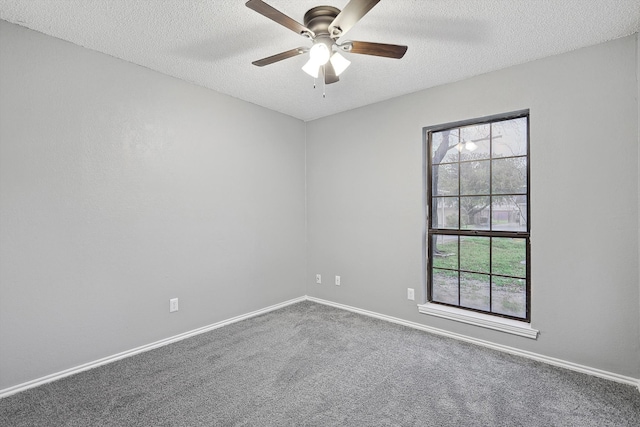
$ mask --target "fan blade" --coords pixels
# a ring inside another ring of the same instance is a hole
[[[297,48],[287,51],[283,52],[252,62],[252,64],[261,67],[267,65],[286,59],[305,53],[307,49],[303,48]]]
[[[407,46],[388,44],[367,42],[355,41],[351,41],[351,49],[345,51],[352,53],[377,56],[399,59],[403,57],[407,50]]]
[[[323,67],[324,78],[325,84],[331,84],[339,81],[339,77],[336,74],[333,66],[331,62],[327,62]]]
[[[351,0],[343,9],[329,26],[329,32],[332,38],[336,38],[341,37],[345,34],[366,14],[381,0]]]
[[[299,34],[303,34],[307,33],[313,37],[314,33],[303,25],[286,15],[269,5],[260,0],[249,0],[246,4],[247,7],[293,31]]]

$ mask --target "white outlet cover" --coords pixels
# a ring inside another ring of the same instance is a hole
[[[170,299],[170,312],[173,312],[178,311],[178,298],[172,298],[174,299]]]
[[[335,276],[335,284],[336,286],[340,286],[341,282],[340,280],[340,276]]]
[[[316,274],[316,282],[317,284],[321,284],[321,274]]]
[[[407,298],[410,300],[415,300],[415,293],[413,288],[407,288]]]

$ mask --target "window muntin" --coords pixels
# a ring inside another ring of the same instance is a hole
[[[427,295],[429,302],[452,306],[530,322],[529,203],[529,128],[528,111],[516,113],[426,129],[427,159],[428,248],[427,273]]]

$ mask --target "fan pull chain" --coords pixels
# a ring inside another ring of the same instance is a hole
[[[327,79],[323,78],[323,98],[326,98],[326,84],[325,80]]]
[[[313,88],[315,89],[316,87],[316,78],[314,78]]]

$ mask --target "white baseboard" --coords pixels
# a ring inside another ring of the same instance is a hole
[[[318,303],[327,305],[391,322],[432,333],[448,337],[508,353],[520,356],[556,366],[602,378],[625,384],[636,386],[640,393],[640,379],[630,377],[598,369],[551,357],[531,352],[478,339],[436,328],[366,310],[317,298],[313,297],[307,296],[307,300]]]
[[[19,392],[72,375],[131,356],[163,346],[197,335],[237,322],[288,306],[295,303],[305,301],[306,297],[303,296],[248,313],[241,315],[199,328],[142,346],[90,362],[17,385],[1,390],[0,391],[0,399]]]
[[[4,389],[0,391],[0,399],[31,388],[128,357],[185,339],[200,334],[294,304],[306,300],[365,315],[398,324],[471,343],[550,364],[556,366],[626,384],[636,386],[640,393],[640,380],[563,360],[497,344],[436,328],[362,309],[309,296],[305,296],[290,300],[193,330],[145,345],[52,374]]]

